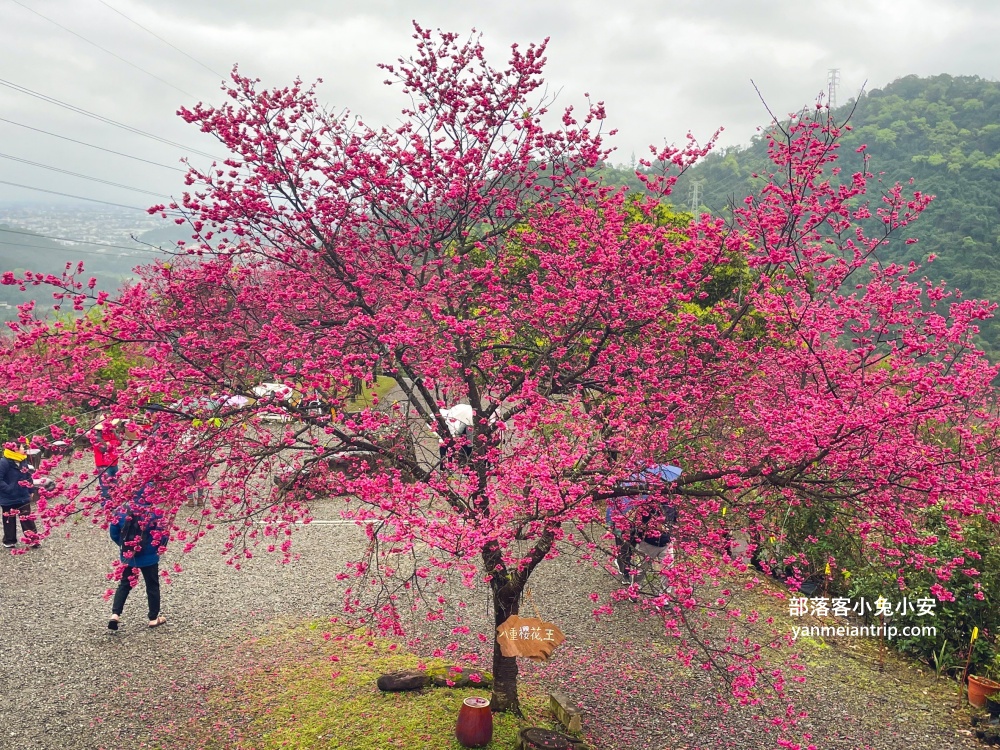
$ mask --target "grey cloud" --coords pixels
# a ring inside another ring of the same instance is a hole
[[[903,75],[946,72],[997,77],[999,64],[994,52],[1000,24],[1000,6],[989,0],[850,0],[835,7],[798,0],[712,0],[635,0],[625,3],[517,0],[491,3],[431,0],[417,4],[400,0],[275,2],[271,0],[106,0],[115,7],[219,73],[226,74],[234,63],[269,86],[283,86],[298,76],[307,81],[323,77],[320,96],[334,108],[347,107],[372,124],[393,123],[405,99],[380,84],[385,76],[375,65],[411,54],[413,15],[425,26],[467,33],[474,27],[481,31],[492,63],[502,66],[512,41],[523,45],[549,37],[547,81],[560,106],[582,102],[584,91],[606,102],[621,162],[652,144],[681,141],[689,129],[702,141],[724,125],[723,144],[746,143],[768,118],[749,80],[754,78],[771,108],[781,115],[811,103],[825,87],[827,68],[841,68],[841,101],[855,95],[865,78],[875,88]],[[219,147],[175,116],[178,106],[200,100],[220,102],[219,77],[149,35],[95,0],[24,0],[27,4],[188,93],[158,81],[16,6],[4,6],[5,43],[0,49],[0,77],[189,146],[214,153]],[[0,122],[1,152],[160,192],[175,193],[183,189],[179,173],[103,154]],[[185,151],[98,123],[0,87],[0,116],[172,165]],[[0,178],[130,204],[147,204],[145,196],[0,160]],[[31,194],[0,185],[0,200],[25,199]]]

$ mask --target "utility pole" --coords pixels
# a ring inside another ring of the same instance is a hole
[[[828,97],[827,102],[829,111],[833,111],[837,106],[837,89],[840,82],[840,69],[832,68],[828,70]]]

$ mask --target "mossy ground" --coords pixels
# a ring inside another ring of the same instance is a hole
[[[165,749],[185,748],[260,750],[287,750],[325,748],[344,750],[385,750],[396,747],[411,750],[448,750],[461,747],[455,738],[456,719],[463,700],[472,695],[489,696],[489,689],[430,688],[407,693],[381,693],[374,683],[380,674],[408,669],[442,667],[449,663],[436,659],[424,660],[389,641],[373,641],[333,633],[316,622],[279,629],[239,646],[226,658],[229,668],[216,675],[197,716],[171,721],[159,727],[148,746]],[[522,689],[521,702],[525,718],[502,714],[494,715],[494,739],[488,748],[513,748],[520,728],[527,726],[555,727],[544,695]]]
[[[932,750],[973,746],[966,707],[960,704],[955,680],[936,679],[928,667],[881,648],[877,639],[800,637],[796,643],[766,651],[764,665],[783,668],[787,676],[806,675],[804,685],[789,679],[784,696],[768,698],[766,686],[761,688],[762,706],[743,708],[718,702],[727,689],[718,677],[675,661],[672,640],[632,641],[628,631],[613,640],[583,640],[562,646],[557,657],[544,666],[524,664],[520,689],[526,720],[496,715],[493,748],[512,748],[521,726],[555,726],[547,708],[547,688],[563,691],[585,711],[585,731],[601,749],[634,747],[749,748],[773,747],[774,736],[761,717],[776,716],[789,704],[808,712],[785,730],[792,736],[834,750]],[[199,648],[199,685],[173,686],[171,708],[139,747],[184,750],[189,748],[259,750],[286,748],[342,748],[352,750],[401,747],[434,750],[458,749],[453,730],[462,699],[471,695],[488,695],[488,689],[431,688],[417,693],[381,694],[374,685],[379,674],[411,668],[444,666],[443,660],[424,659],[391,642],[339,637],[328,622],[273,622],[266,631],[218,646],[213,654]],[[767,581],[740,602],[761,612],[770,622],[756,636],[789,634],[791,627],[822,623],[814,618],[789,618],[786,590]],[[804,666],[804,673],[788,668],[792,664]]]

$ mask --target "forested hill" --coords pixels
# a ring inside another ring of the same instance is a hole
[[[987,298],[1000,303],[1000,84],[977,77],[936,76],[927,78],[907,76],[841,107],[832,114],[838,123],[850,116],[851,131],[843,136],[839,163],[847,177],[862,166],[855,149],[864,143],[871,158],[870,171],[882,175],[883,183],[905,182],[913,178],[911,189],[937,196],[929,208],[907,233],[920,241],[914,245],[894,244],[889,251],[891,259],[924,261],[932,252],[938,258],[924,270],[929,278],[960,288],[967,297]],[[725,215],[731,202],[753,192],[759,183],[750,177],[754,172],[767,172],[766,139],[758,135],[748,147],[724,149],[712,154],[679,181],[674,192],[675,204],[690,210],[693,179],[700,183],[699,210]],[[993,361],[1000,361],[1000,319],[983,323],[981,342]],[[621,180],[629,182],[621,170],[612,170]]]

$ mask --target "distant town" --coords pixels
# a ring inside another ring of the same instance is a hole
[[[183,238],[186,233],[184,228],[137,210],[86,204],[53,204],[0,202],[0,273],[11,271],[20,278],[26,270],[60,276],[69,268],[75,270],[82,261],[84,268],[83,278],[96,277],[98,289],[112,292],[134,276],[135,267],[152,262],[159,254],[158,248],[170,248],[175,240]],[[17,305],[34,300],[36,312],[42,314],[53,307],[52,288],[29,287],[23,292],[16,286],[0,286],[0,321],[15,319]]]
[[[81,204],[0,203],[0,225],[6,225],[10,228],[26,230],[51,237],[70,238],[72,242],[58,240],[67,247],[78,246],[95,250],[101,248],[84,243],[127,245],[135,244],[131,238],[157,228],[162,228],[165,222],[158,217],[148,215],[138,211],[120,208]],[[114,249],[116,253],[122,250]]]

